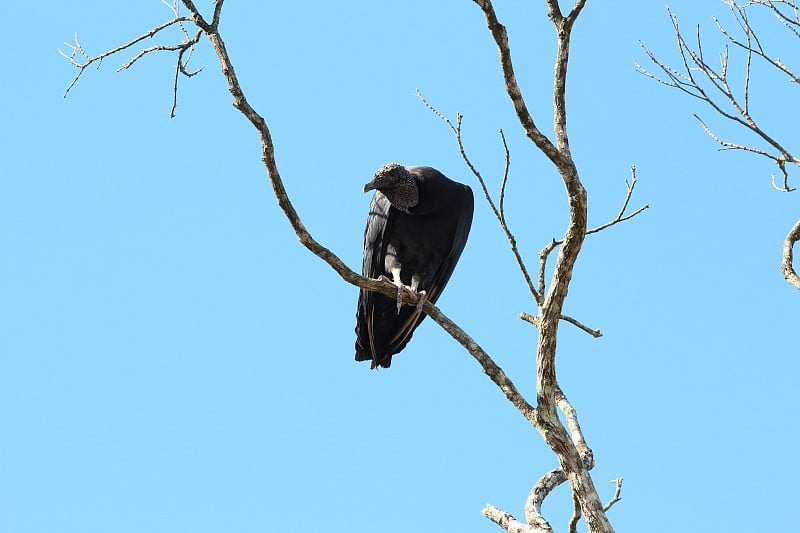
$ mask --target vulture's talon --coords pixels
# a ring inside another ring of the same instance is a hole
[[[397,313],[399,316],[402,306],[402,294],[404,287],[401,283],[399,286],[398,284],[397,301]]]
[[[416,310],[414,315],[415,319],[421,315],[423,310],[424,304],[427,300],[427,292],[424,290],[416,292]]]
[[[416,305],[418,313],[421,313],[425,302],[427,301],[427,292],[424,290],[417,292],[417,300]]]

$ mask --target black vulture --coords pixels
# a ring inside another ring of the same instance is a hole
[[[377,190],[372,200],[365,230],[362,273],[365,277],[389,279],[398,286],[398,300],[364,289],[360,290],[357,312],[355,355],[356,361],[371,361],[371,368],[389,367],[393,356],[405,347],[416,328],[425,317],[421,310],[423,298],[435,303],[448,281],[465,246],[472,222],[474,201],[470,187],[451,180],[433,168],[425,166],[405,167],[394,162],[379,168],[372,181],[364,185],[364,191]],[[418,306],[399,307],[400,291],[408,291],[418,302]]]

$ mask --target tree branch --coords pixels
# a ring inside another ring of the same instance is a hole
[[[570,323],[594,337],[598,338],[602,336],[601,330],[592,329],[573,318],[562,314],[560,319]],[[532,324],[537,327],[539,326],[540,320],[539,316],[535,316],[524,312],[519,315],[521,319]]]
[[[577,0],[570,14],[565,19],[556,0],[547,0],[550,18],[556,30],[557,42],[553,93],[555,145],[539,131],[528,110],[515,77],[506,29],[498,20],[491,0],[474,0],[483,12],[488,27],[498,48],[506,89],[521,125],[534,145],[547,156],[557,169],[565,186],[569,211],[569,221],[556,260],[549,290],[544,294],[544,264],[547,255],[540,254],[539,293],[544,296],[540,308],[536,382],[537,394],[537,405],[534,425],[556,455],[576,497],[579,501],[590,532],[609,532],[614,531],[604,512],[592,480],[575,446],[557,415],[556,394],[558,390],[555,362],[558,327],[574,266],[586,235],[587,225],[587,195],[570,152],[567,128],[565,93],[571,31],[578,15],[585,5],[585,0]]]
[[[510,533],[554,533],[549,524],[545,521],[539,524],[530,525],[522,523],[510,514],[491,505],[487,504],[487,506],[483,509],[482,514],[487,518],[502,528]]]
[[[581,509],[579,500],[578,500],[573,493],[573,513],[570,518],[568,522],[568,533],[577,533],[577,526],[579,521],[581,517]]]
[[[792,228],[784,241],[782,261],[781,267],[785,278],[790,284],[796,288],[800,289],[800,278],[793,267],[793,246],[800,238],[800,220],[798,220]]]
[[[594,234],[606,229],[617,224],[628,220],[639,214],[649,208],[649,204],[645,204],[633,212],[626,215],[627,208],[632,197],[637,182],[635,166],[631,166],[631,181],[625,180],[627,191],[621,209],[616,217],[610,221],[606,223],[586,231],[586,235]],[[540,251],[539,257],[540,261],[538,276],[539,289],[540,293],[544,293],[546,266],[549,255],[554,249],[562,244],[564,240],[558,240],[554,239]]]
[[[504,204],[506,187],[508,179],[510,167],[510,153],[502,127],[499,132],[503,145],[505,153],[505,163],[503,177],[501,183],[499,198],[499,205],[500,219],[502,223],[506,223]]]
[[[182,16],[175,18],[156,27],[142,35],[126,43],[104,53],[94,56],[89,56],[83,48],[79,41],[77,33],[74,38],[75,45],[65,42],[64,45],[70,48],[71,52],[68,54],[59,49],[58,52],[75,66],[78,70],[78,72],[66,89],[63,96],[65,98],[78,81],[86,68],[95,63],[101,63],[103,59],[129,48],[144,40],[152,37],[163,30],[171,26],[185,22],[191,22],[191,18]],[[120,68],[119,70],[127,69],[135,63],[141,56],[154,51],[168,50],[173,51],[179,49],[181,45],[176,45],[171,48],[156,46],[140,52],[131,60]],[[195,43],[189,42],[187,48]]]
[[[577,525],[581,517],[581,509],[576,499],[573,499],[574,503],[573,513],[568,522],[568,529],[569,533],[577,533]],[[623,478],[619,477],[610,481],[616,484],[615,492],[612,498],[603,508],[606,513],[615,504],[621,500],[621,490]]]
[[[718,29],[731,43],[744,50],[749,57],[754,54],[762,59],[776,69],[782,72],[788,76],[791,82],[800,83],[800,78],[788,67],[779,60],[773,58],[765,52],[757,35],[746,14],[745,6],[741,6],[731,2],[729,6],[737,22],[745,34],[747,42],[743,42],[738,39],[727,31],[725,29],[719,19],[715,17],[712,17]]]
[[[739,150],[751,152],[770,159],[778,166],[784,177],[784,186],[775,188],[783,192],[793,192],[795,188],[789,186],[785,164],[789,163],[800,166],[800,160],[785,146],[759,126],[750,111],[750,81],[752,57],[758,57],[796,82],[800,80],[796,74],[779,60],[773,58],[766,53],[746,13],[746,7],[753,5],[762,5],[778,10],[773,1],[763,0],[740,5],[730,2],[729,6],[737,22],[745,35],[745,41],[738,39],[725,29],[719,19],[714,19],[718,29],[732,44],[746,52],[742,97],[737,97],[730,85],[728,78],[728,47],[721,56],[721,69],[717,71],[704,60],[699,25],[697,31],[697,46],[693,49],[685,40],[675,15],[667,8],[676,38],[683,65],[683,71],[668,66],[657,58],[646,46],[642,47],[649,59],[666,75],[667,79],[659,78],[637,63],[637,71],[662,84],[679,90],[702,101],[721,116],[749,130],[774,150],[773,152],[750,146],[726,141],[715,135],[703,120],[695,113],[705,132],[725,150]],[[703,87],[703,78],[721,98],[721,102]],[[799,39],[800,33],[794,33]]]
[[[750,82],[753,57],[758,58],[775,70],[789,77],[791,82],[800,83],[800,77],[782,62],[767,53],[748,15],[748,9],[758,6],[769,8],[776,16],[778,21],[792,32],[793,36],[800,39],[800,6],[793,1],[753,0],[739,4],[731,0],[728,4],[735,21],[744,36],[742,40],[727,30],[719,19],[714,18],[718,31],[737,49],[743,50],[745,54],[743,90],[741,96],[737,96],[732,89],[727,76],[729,57],[727,45],[722,55],[720,71],[715,70],[703,60],[702,43],[698,26],[696,48],[690,47],[684,39],[676,16],[667,8],[676,38],[683,65],[682,71],[668,66],[643,45],[642,46],[649,59],[665,74],[667,79],[658,78],[637,63],[637,69],[647,76],[669,87],[675,88],[702,101],[722,117],[743,127],[759,138],[767,145],[766,149],[725,140],[715,134],[707,124],[698,115],[694,114],[708,136],[720,145],[720,150],[736,150],[748,152],[772,160],[782,174],[782,186],[777,183],[772,173],[772,187],[781,192],[793,192],[797,188],[790,186],[787,164],[800,167],[800,159],[778,140],[760,127],[750,111]],[[800,289],[800,280],[792,266],[792,248],[800,230],[796,223],[784,242],[781,267],[787,282]],[[703,86],[702,79],[713,89],[708,93]],[[791,14],[784,12],[779,6],[787,6]]]
[[[635,166],[630,166],[631,178],[630,183],[627,179],[625,182],[627,188],[627,192],[623,202],[623,204],[616,218],[611,221],[589,230],[585,233],[588,235],[600,232],[618,223],[626,221],[630,219],[649,208],[649,204],[645,204],[630,214],[625,215],[629,202],[632,196],[637,182]]]
[[[528,287],[538,306],[542,304],[542,296],[534,287],[526,265],[519,251],[516,239],[506,222],[504,211],[504,193],[510,166],[510,154],[501,129],[500,133],[505,151],[505,164],[500,196],[500,208],[498,209],[489,192],[486,184],[481,174],[473,164],[469,157],[463,144],[462,133],[462,124],[463,116],[458,112],[456,116],[456,125],[427,101],[417,88],[416,95],[425,106],[438,117],[447,124],[454,134],[462,158],[478,181],[484,194],[486,200],[499,223],[509,242],[510,247]]]
[[[623,477],[620,477],[610,481],[616,484],[615,492],[611,500],[604,506],[604,510],[607,511],[615,504],[621,500],[621,490],[623,481]]]
[[[506,29],[498,20],[491,0],[473,0],[481,9],[485,16],[488,27],[497,45],[507,93],[511,100],[520,122],[530,140],[552,161],[558,166],[563,163],[561,154],[549,139],[543,135],[535,124],[524,100],[515,76]],[[557,9],[557,3],[553,0],[555,4]]]
[[[558,486],[567,480],[567,476],[562,466],[545,474],[534,486],[529,495],[525,505],[526,520],[531,524],[547,523],[541,515],[541,506],[548,495]],[[594,460],[593,453],[586,443],[577,416],[577,412],[569,402],[560,387],[556,392],[558,406],[567,421],[572,442],[580,455],[583,466],[590,471],[594,466]],[[573,491],[573,499],[575,507],[573,515],[568,525],[570,531],[574,531],[581,516],[581,503],[577,492]]]

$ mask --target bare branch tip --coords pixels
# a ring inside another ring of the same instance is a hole
[[[609,481],[616,484],[615,492],[612,498],[602,509],[606,512],[615,504],[621,500],[621,492],[623,480],[622,476],[617,478]]]

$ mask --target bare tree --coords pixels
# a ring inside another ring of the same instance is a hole
[[[510,164],[510,155],[501,130],[501,136],[505,150],[505,170],[497,204],[493,199],[481,174],[468,157],[462,141],[462,118],[459,114],[454,122],[440,114],[420,95],[421,100],[452,129],[462,157],[479,182],[486,198],[506,236],[538,311],[536,315],[521,313],[520,317],[537,327],[539,333],[536,354],[536,404],[530,403],[496,362],[478,343],[434,305],[426,301],[422,309],[468,351],[505,396],[541,435],[557,457],[559,466],[546,474],[535,484],[526,501],[524,522],[491,505],[485,507],[482,514],[509,532],[550,532],[554,529],[541,513],[542,503],[555,487],[568,481],[572,490],[574,513],[568,525],[568,531],[577,531],[578,520],[583,516],[591,532],[613,532],[606,513],[620,498],[622,478],[617,479],[614,497],[604,506],[590,474],[595,459],[582,433],[575,410],[558,384],[555,362],[558,328],[561,321],[567,321],[597,338],[601,333],[562,313],[574,267],[586,237],[630,218],[646,209],[646,205],[630,213],[627,208],[637,181],[634,167],[619,214],[610,221],[592,229],[587,226],[587,195],[570,151],[565,95],[571,31],[587,1],[577,0],[565,15],[557,0],[544,0],[557,38],[553,94],[554,116],[554,140],[543,133],[530,113],[516,80],[506,29],[499,21],[491,0],[474,0],[481,11],[498,50],[506,90],[525,134],[537,149],[547,156],[566,187],[569,221],[563,236],[548,243],[539,254],[538,275],[534,278],[519,251],[516,239],[506,221],[504,199]],[[79,70],[66,91],[71,90],[86,68],[118,53],[134,49],[144,41],[171,27],[179,27],[183,36],[181,42],[140,48],[120,69],[127,69],[152,52],[176,53],[172,116],[177,102],[178,79],[195,75],[198,71],[188,71],[187,62],[195,45],[205,36],[212,44],[236,108],[248,119],[260,137],[262,159],[275,195],[289,223],[303,246],[324,261],[348,283],[392,297],[397,297],[397,288],[389,282],[366,278],[351,270],[337,255],[317,241],[306,229],[286,192],[274,155],[273,139],[265,119],[250,105],[243,91],[219,29],[224,0],[216,0],[210,19],[203,15],[192,0],[176,0],[170,7],[174,15],[170,20],[111,50],[92,56],[85,51],[76,37],[68,53],[61,52]],[[551,253],[557,250],[552,276],[546,280],[546,265]],[[403,295],[403,304],[413,304],[408,295]],[[564,416],[566,426],[559,417],[559,410]],[[188,14],[180,14],[184,7]]]
[[[776,74],[792,83],[800,83],[800,75],[776,55],[781,51],[771,50],[753,20],[757,10],[771,12],[775,28],[767,31],[788,32],[789,38],[800,40],[800,4],[793,0],[751,0],[744,2],[726,0],[734,21],[734,30],[730,30],[717,17],[713,18],[718,30],[727,42],[719,56],[719,66],[710,63],[705,54],[699,24],[692,41],[688,41],[681,29],[676,15],[667,8],[673,27],[681,60],[679,67],[673,67],[658,59],[650,49],[642,45],[647,56],[661,73],[655,74],[638,64],[638,70],[655,81],[696,98],[712,109],[715,113],[754,135],[758,144],[729,141],[717,135],[699,115],[694,115],[711,138],[720,145],[720,150],[737,150],[752,153],[770,160],[779,168],[780,181],[772,174],[772,185],[780,192],[792,192],[797,189],[790,185],[789,166],[800,167],[800,159],[788,144],[767,131],[751,109],[751,75],[755,61],[766,65],[771,73]],[[800,219],[793,226],[784,240],[781,266],[785,279],[800,290],[800,279],[793,266],[793,246],[800,238]],[[741,61],[741,80],[731,80],[732,57]]]

